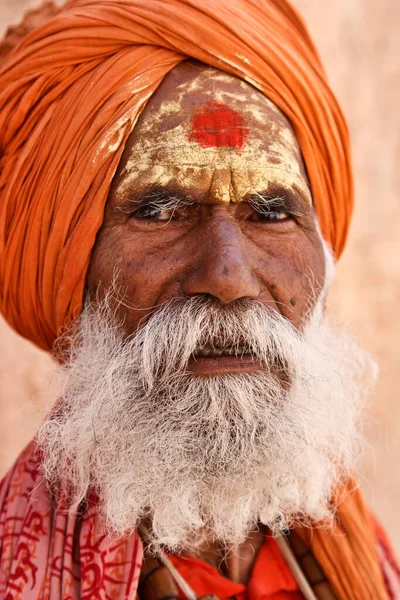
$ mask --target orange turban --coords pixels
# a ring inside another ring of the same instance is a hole
[[[191,57],[245,79],[267,95],[288,117],[294,126],[304,157],[323,234],[338,257],[345,243],[352,206],[352,184],[347,127],[303,22],[286,0],[100,0],[70,0],[56,17],[29,33],[7,58],[0,71],[0,311],[17,331],[43,349],[50,349],[63,326],[80,313],[87,269],[111,184],[127,139],[142,109],[165,75],[181,61]]]

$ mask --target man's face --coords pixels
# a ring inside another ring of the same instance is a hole
[[[253,299],[280,313],[298,329],[302,329],[306,315],[318,296],[324,281],[324,257],[305,170],[297,140],[287,119],[267,98],[248,84],[221,72],[188,62],[181,64],[168,75],[147,105],[128,142],[106,207],[104,223],[97,240],[88,275],[88,287],[93,297],[98,291],[102,297],[115,279],[124,299],[115,299],[116,313],[123,319],[126,333],[131,334],[156,308],[172,299],[204,295],[227,307],[239,299]],[[230,350],[219,350],[221,344],[216,340],[217,351],[203,348],[187,368],[200,375],[258,370],[261,366],[245,356],[213,356]]]
[[[333,331],[321,316],[333,258],[326,252],[326,277],[323,250],[298,144],[287,120],[267,99],[245,83],[214,70],[184,62],[165,79],[137,123],[117,173],[91,263],[88,281],[91,298],[83,311],[76,337],[70,337],[71,353],[57,411],[43,424],[38,438],[44,457],[44,471],[48,481],[70,480],[77,506],[94,484],[109,529],[122,535],[133,530],[141,519],[151,515],[154,540],[176,551],[196,545],[204,536],[234,546],[243,541],[250,529],[261,523],[273,529],[290,525],[301,515],[316,520],[331,516],[331,492],[353,467],[358,448],[357,418],[367,361],[347,335]]]

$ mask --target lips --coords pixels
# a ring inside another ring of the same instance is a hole
[[[262,366],[259,360],[250,351],[246,345],[242,344],[229,345],[218,343],[220,344],[204,345],[197,348],[190,359],[187,366],[187,370],[198,375],[209,376],[221,374],[248,373],[260,370]]]
[[[243,339],[234,344],[230,345],[224,344],[220,338],[209,344],[202,344],[194,351],[188,362],[186,370],[192,373],[203,376],[209,376],[225,374],[244,373],[253,373],[262,370],[267,370],[270,374],[274,376],[284,385],[289,387],[291,379],[286,362],[278,357],[271,357],[271,360],[266,363],[251,350]]]

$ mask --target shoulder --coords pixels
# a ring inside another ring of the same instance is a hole
[[[33,440],[21,454],[0,484],[0,555],[3,560],[7,550],[11,550],[24,529],[28,515],[33,518],[43,512],[47,512],[50,502],[49,495],[43,484],[40,469],[39,458],[36,445]]]
[[[50,497],[42,481],[36,444],[33,440],[24,450],[0,484],[0,595],[8,587],[8,583],[15,578],[15,567],[19,572],[23,566],[26,577],[35,570],[29,558],[31,552],[46,532],[46,519],[49,520]]]
[[[71,513],[61,507],[61,502],[50,495],[43,480],[40,467],[40,453],[34,441],[25,449],[0,485],[0,598],[19,600],[35,600],[40,597],[55,600],[72,600],[95,597],[101,600],[108,598],[129,598],[135,596],[142,558],[142,547],[138,535],[134,532],[125,538],[112,541],[99,520],[96,498],[88,498],[87,506],[79,513]]]

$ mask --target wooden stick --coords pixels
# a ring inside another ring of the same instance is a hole
[[[198,600],[196,594],[189,584],[185,580],[174,566],[167,556],[161,551],[159,557],[161,561],[171,574],[175,581],[177,585],[181,590],[188,600]]]
[[[197,595],[191,587],[185,580],[162,550],[161,549],[157,551],[159,561],[167,568],[178,587],[179,587],[188,600],[198,600]],[[143,521],[139,524],[138,529],[142,539],[144,547],[144,552],[146,552],[146,544],[150,538],[150,534],[149,529]]]
[[[275,540],[279,548],[299,587],[306,600],[318,600],[302,570],[284,535],[280,534]]]

